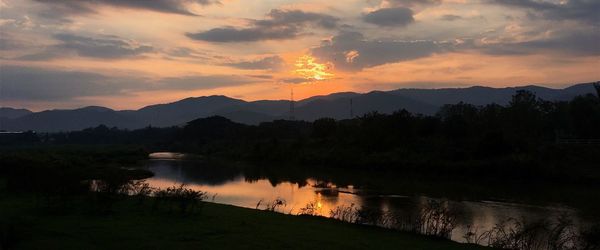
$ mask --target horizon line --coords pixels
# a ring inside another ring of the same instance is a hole
[[[430,88],[422,87],[404,87],[388,90],[380,90],[376,89],[363,92],[347,91],[333,92],[326,94],[315,95],[300,100],[296,100],[293,102],[302,102],[309,99],[317,97],[323,97],[331,95],[344,93],[359,94],[366,94],[376,92],[388,92],[400,90],[437,90],[460,89],[466,89],[478,87],[493,89],[503,89],[533,87],[537,87],[555,90],[562,90],[579,85],[591,84],[600,82],[600,80],[596,81],[592,81],[580,83],[564,84],[560,84],[564,87],[550,87],[544,84],[532,84],[511,86],[499,87],[495,87],[480,85],[466,85],[462,87],[434,87]],[[93,107],[104,108],[114,111],[137,111],[147,107],[159,105],[166,105],[189,99],[216,97],[224,97],[235,100],[243,101],[249,103],[264,101],[291,101],[287,99],[264,99],[248,100],[241,98],[218,94],[213,95],[191,96],[175,100],[169,102],[150,104],[134,109],[114,109],[106,106],[92,105],[82,106],[70,108],[58,108],[42,109],[38,110],[21,107],[0,106],[0,108],[9,108],[19,110],[25,110],[35,112],[69,110],[75,110]]]

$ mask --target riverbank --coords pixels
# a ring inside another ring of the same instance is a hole
[[[0,201],[0,224],[3,244],[8,243],[14,249],[57,249],[174,249],[192,248],[213,249],[300,249],[315,248],[338,249],[485,249],[480,246],[461,244],[447,240],[367,226],[356,225],[319,217],[305,216],[294,216],[265,211],[204,202],[196,212],[184,215],[165,211],[155,211],[148,200],[139,205],[134,198],[126,198],[115,203],[109,214],[90,214],[81,198],[65,200],[64,209],[56,210],[41,208],[46,203],[41,198],[4,196]]]

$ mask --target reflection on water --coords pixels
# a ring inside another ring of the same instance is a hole
[[[149,159],[159,160],[179,160],[184,159],[186,155],[181,153],[167,152],[158,152],[149,154]]]
[[[372,191],[366,192],[352,186],[337,187],[334,183],[322,182],[315,179],[309,179],[297,183],[273,181],[267,178],[251,177],[246,176],[240,171],[233,168],[218,167],[205,164],[184,161],[164,160],[150,160],[146,167],[156,175],[146,181],[153,187],[165,188],[180,184],[185,184],[190,188],[207,192],[214,202],[250,208],[256,208],[259,203],[264,204],[279,198],[286,200],[286,205],[277,211],[286,213],[297,214],[309,203],[315,204],[317,214],[324,216],[330,216],[330,211],[337,207],[348,206],[363,207],[383,212],[391,212],[411,215],[419,213],[430,198],[421,196],[385,195],[376,194]],[[458,216],[457,226],[452,233],[452,239],[456,241],[464,241],[463,236],[467,230],[467,224],[480,231],[489,230],[496,224],[509,218],[532,220],[546,218],[557,217],[561,214],[567,214],[575,220],[577,220],[575,211],[562,207],[551,207],[529,206],[520,204],[486,201],[449,201],[448,205]]]

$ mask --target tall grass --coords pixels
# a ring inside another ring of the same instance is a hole
[[[404,214],[387,211],[382,211],[378,209],[371,209],[364,207],[359,207],[352,204],[348,206],[339,206],[330,210],[329,214],[331,218],[351,223],[373,225],[421,234],[445,238],[450,238],[452,232],[456,225],[456,214],[449,207],[447,201],[442,201],[430,200],[419,210],[418,215]]]
[[[318,216],[321,215],[321,209],[318,205],[317,202],[310,202],[304,207],[299,209],[301,210],[298,213],[298,215]]]
[[[331,218],[351,223],[357,223],[358,221],[358,216],[355,205],[353,202],[351,205],[347,206],[338,206],[332,209],[331,209],[329,214]]]
[[[545,219],[529,222],[524,219],[509,218],[494,225],[490,230],[481,230],[469,225],[462,238],[468,243],[488,246],[500,249],[535,250],[543,250],[547,249],[558,250],[585,250],[600,249],[600,225],[594,225],[584,229],[573,222],[567,214],[561,214],[557,219]],[[339,206],[330,210],[329,216],[334,219],[357,224],[368,224],[408,232],[450,239],[457,224],[457,214],[449,205],[447,201],[428,200],[419,210],[417,214],[397,213],[371,210],[352,204],[348,206]]]
[[[494,225],[490,230],[479,232],[470,228],[465,234],[463,238],[469,243],[480,244],[502,249],[533,250],[542,250],[546,249],[559,250],[583,250],[600,249],[599,238],[600,240],[600,231],[596,230],[597,225],[585,230],[579,229],[567,215],[562,214],[554,221],[546,218],[527,223],[525,219],[509,218]]]
[[[450,238],[453,230],[456,226],[456,213],[449,208],[449,203],[446,201],[438,202],[440,201],[429,200],[425,206],[421,208],[420,215],[416,223],[418,227],[419,232],[423,234],[428,235],[436,236],[446,238]]]
[[[279,211],[279,209],[287,206],[287,202],[284,199],[277,197],[275,200],[265,203],[265,208],[264,210],[268,211],[275,212]],[[261,200],[257,206],[257,208],[260,204],[262,200]]]

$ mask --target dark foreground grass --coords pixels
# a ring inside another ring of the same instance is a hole
[[[120,201],[114,206],[111,213],[102,215],[89,213],[83,201],[68,202],[66,210],[54,214],[40,208],[34,198],[15,197],[0,197],[0,223],[4,223],[2,230],[14,249],[316,249],[482,249],[478,246],[457,243],[446,240],[372,227],[350,224],[324,218],[304,216],[294,216],[212,203],[203,203],[201,210],[192,214],[182,215],[176,212],[170,213],[164,209],[157,211],[152,209],[151,200],[139,205],[131,199]]]

